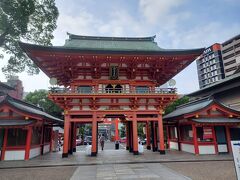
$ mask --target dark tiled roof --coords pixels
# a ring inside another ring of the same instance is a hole
[[[154,40],[156,36],[142,37],[113,37],[91,36],[86,36],[76,35],[68,33],[69,37],[65,42],[65,46],[46,46],[36,45],[19,42],[19,44],[23,50],[27,52],[26,50],[29,49],[47,50],[51,51],[70,52],[101,53],[113,53],[111,54],[119,53],[134,54],[139,53],[137,54],[164,55],[185,55],[186,53],[193,54],[199,54],[199,55],[203,52],[205,48],[191,49],[164,49],[160,48]]]
[[[15,90],[13,87],[8,85],[8,84],[1,82],[0,83],[0,92],[2,88],[4,88],[10,90]]]
[[[189,114],[197,112],[204,109],[208,107],[214,103],[217,104],[222,107],[232,112],[234,112],[240,114],[240,112],[230,108],[219,102],[215,100],[210,97],[206,97],[198,100],[192,101],[190,102],[177,107],[174,111],[164,116],[163,119],[166,120],[175,118],[183,116],[187,114]]]
[[[7,95],[0,97],[0,105],[4,104],[6,103],[15,108],[21,111],[31,114],[39,116],[52,121],[55,123],[63,123],[63,120],[62,120],[51,115],[43,111],[43,109],[34,105],[30,104],[25,102],[11,97]]]
[[[70,38],[66,40],[64,47],[93,50],[103,50],[132,51],[157,51],[161,50],[160,46],[159,48],[156,42],[154,42],[155,36],[147,37],[115,37],[85,36],[69,34],[68,32],[69,37]]]
[[[210,105],[213,101],[214,100],[207,98],[206,98],[199,100],[190,102],[180,106],[178,106],[176,110],[164,116],[163,119],[168,119],[173,118],[184,115],[185,114],[187,114],[198,111]]]
[[[216,118],[200,118],[192,119],[193,121],[201,123],[240,123],[240,119],[234,118],[227,118],[223,117],[220,117]]]
[[[35,122],[34,120],[0,120],[0,126],[6,126],[4,127],[9,126],[22,126],[29,125]]]

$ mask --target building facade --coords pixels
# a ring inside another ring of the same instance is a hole
[[[46,153],[52,151],[52,141],[53,131],[52,126],[58,124],[63,124],[63,121],[48,114],[38,107],[33,105],[14,98],[7,95],[1,95],[0,98],[0,160],[27,160]]]
[[[231,145],[231,140],[240,140],[239,128],[240,122],[240,112],[228,107],[212,98],[208,97],[189,102],[176,108],[177,109],[164,117],[164,122],[167,129],[167,136],[168,148],[191,153],[198,155],[199,154],[209,154],[230,153],[232,152]]]
[[[160,48],[154,40],[156,36],[148,37],[107,37],[83,36],[68,34],[69,38],[66,41],[64,46],[49,47],[20,43],[21,47],[27,54],[51,79],[56,84],[66,86],[62,89],[58,88],[54,88],[50,91],[49,98],[65,110],[64,131],[64,141],[62,157],[67,157],[75,151],[76,125],[82,123],[90,123],[92,128],[92,144],[91,155],[96,156],[98,152],[98,124],[104,122],[105,118],[118,119],[125,125],[126,131],[126,146],[129,151],[136,155],[138,154],[138,146],[137,123],[146,123],[147,131],[147,148],[155,151],[159,150],[160,154],[165,154],[162,114],[164,108],[171,102],[177,99],[176,89],[172,88],[168,88],[162,89],[158,87],[169,80],[188,65],[203,52],[203,49],[175,50],[168,50]],[[149,140],[151,135],[152,141]]]
[[[233,75],[238,68],[239,68],[240,64],[240,34],[228,40],[223,43],[222,44],[222,55],[224,68],[225,76],[227,77]]]
[[[222,60],[221,49],[221,45],[217,43],[216,43],[211,46],[205,49],[202,55],[196,60],[199,84],[200,89],[201,89],[214,83],[220,80],[225,78]]]

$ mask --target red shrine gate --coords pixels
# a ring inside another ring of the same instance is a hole
[[[148,149],[150,149],[150,134],[152,137],[152,148],[154,151],[159,150],[161,154],[165,154],[162,116],[163,110],[168,104],[177,98],[176,90],[169,88],[161,89],[157,87],[165,83],[188,65],[197,57],[202,53],[203,49],[177,50],[171,50],[161,49],[154,41],[155,36],[151,37],[136,38],[118,37],[105,37],[81,36],[69,34],[69,39],[67,39],[64,46],[49,47],[20,43],[21,46],[32,60],[53,80],[57,80],[57,85],[65,85],[64,89],[54,88],[50,91],[49,98],[59,105],[65,110],[64,133],[64,144],[62,157],[66,157],[74,151],[76,133],[76,123],[92,123],[92,154],[94,157],[97,153],[97,131],[98,123],[103,122],[105,117],[119,118],[125,123],[127,135],[127,149],[135,154],[138,154],[138,145],[137,122],[146,122],[147,142]]]

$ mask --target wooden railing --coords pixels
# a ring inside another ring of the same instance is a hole
[[[177,90],[176,88],[157,88],[153,90],[139,89],[127,89],[109,88],[100,89],[84,90],[74,90],[67,88],[51,87],[49,91],[49,93],[54,94],[92,94],[174,94],[178,91]]]

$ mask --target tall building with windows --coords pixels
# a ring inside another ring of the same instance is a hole
[[[223,61],[225,76],[227,77],[233,75],[240,65],[240,34],[228,40],[223,43],[222,44],[222,53]]]
[[[216,43],[211,46],[205,49],[205,50],[201,56],[197,59],[197,66],[199,83],[200,89],[201,89],[214,83],[224,78],[225,77],[224,72],[222,60],[221,51],[221,45],[218,43]]]

